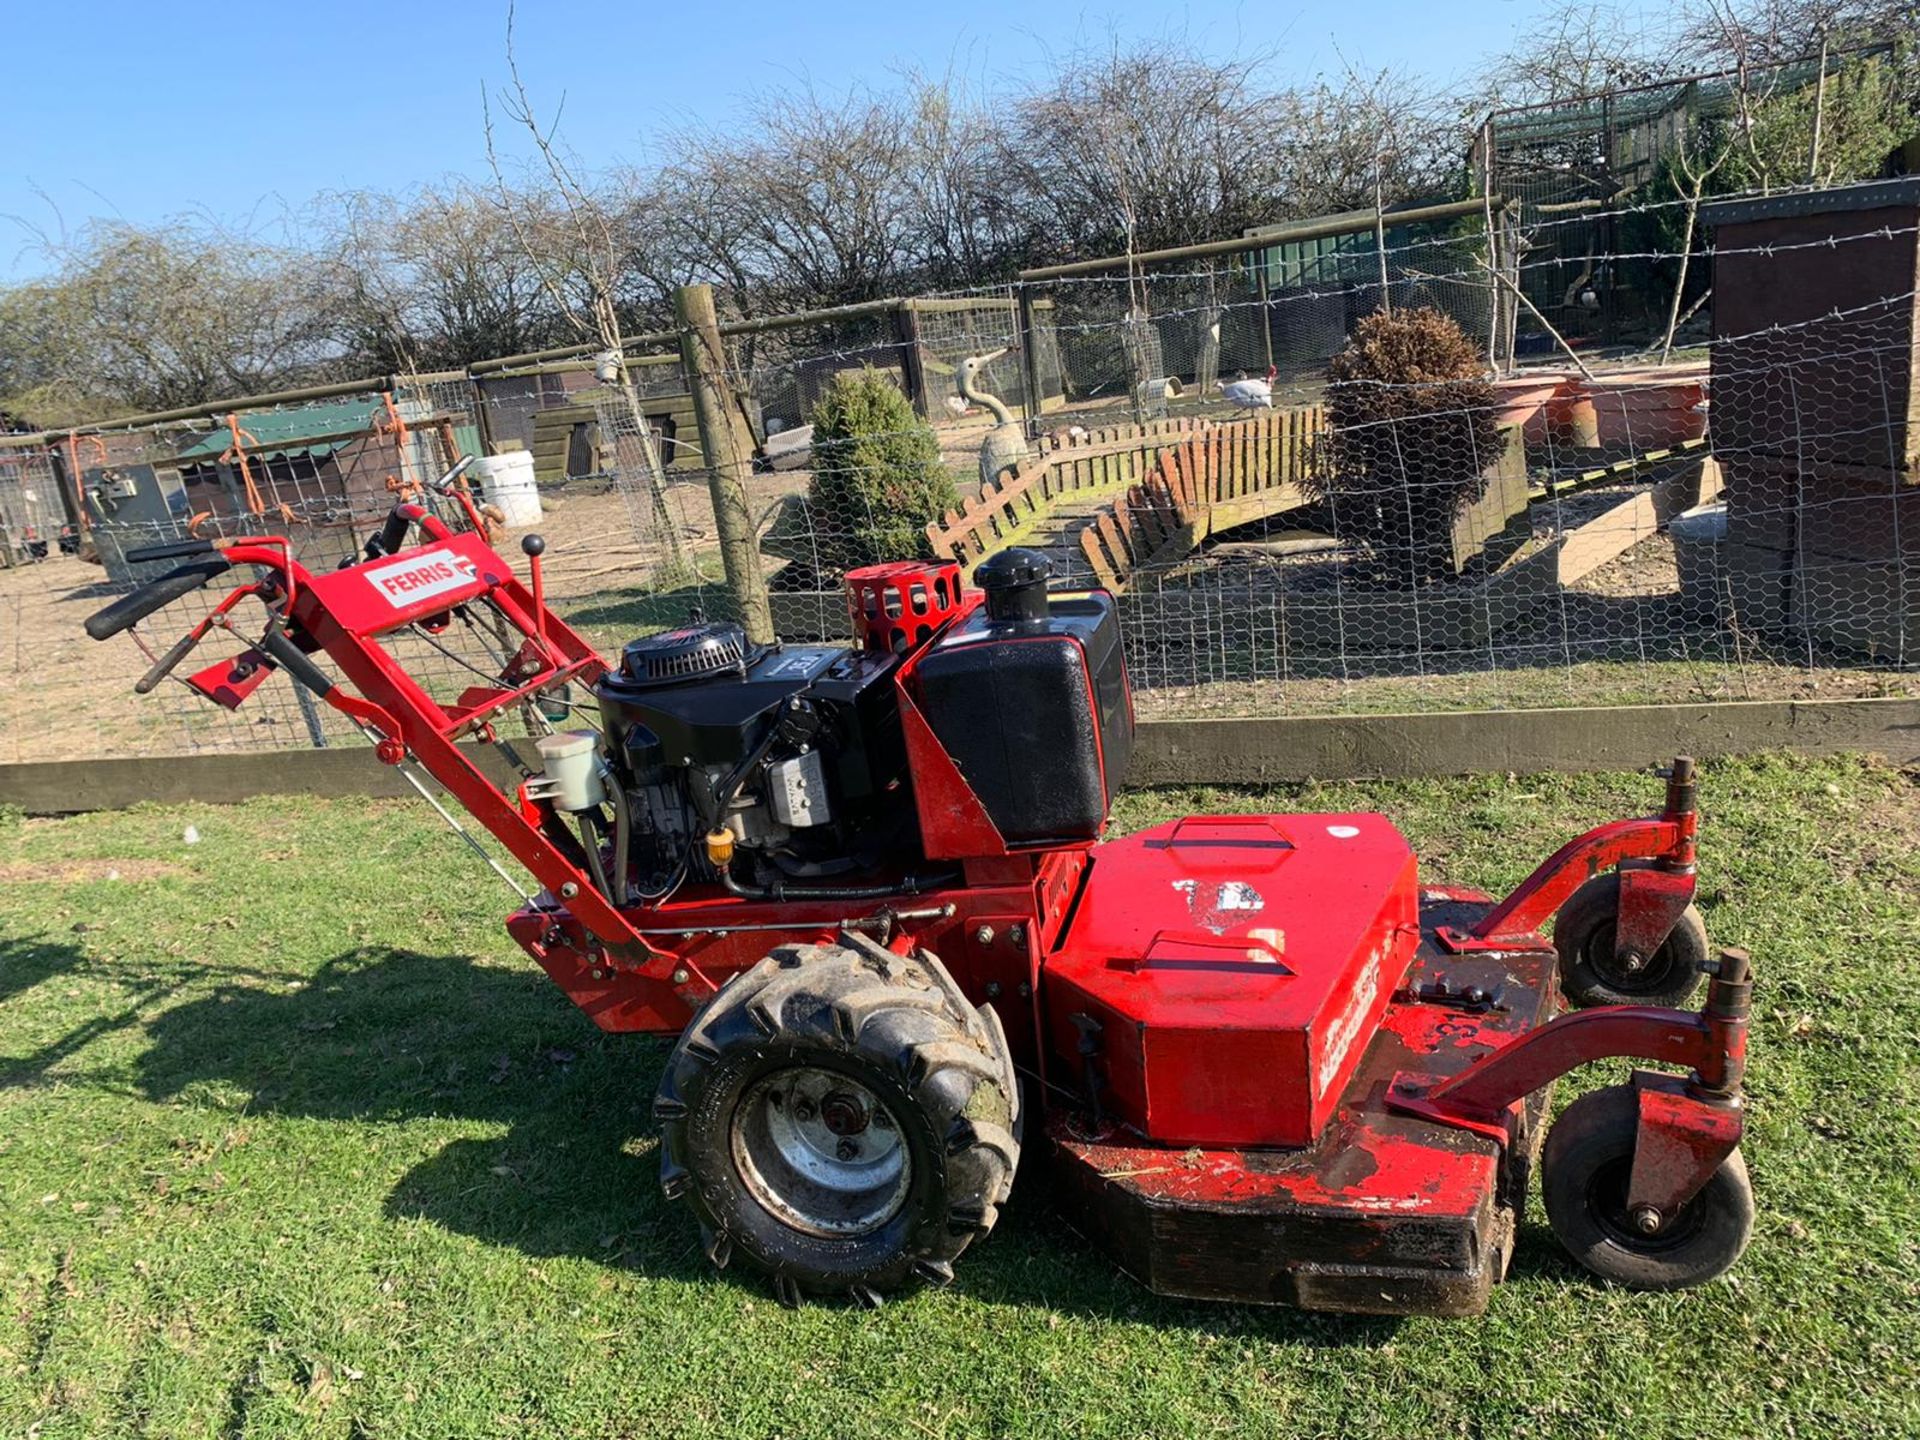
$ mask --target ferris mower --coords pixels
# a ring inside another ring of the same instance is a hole
[[[1166,1295],[1398,1314],[1474,1314],[1505,1272],[1535,1159],[1551,1227],[1575,1258],[1603,1278],[1645,1289],[1691,1288],[1727,1270],[1749,1239],[1754,1203],[1738,1147],[1750,977],[1743,951],[1711,956],[1695,909],[1695,767],[1675,760],[1660,815],[1606,824],[1566,844],[1506,899],[1423,882],[1406,839],[1375,813],[1192,816],[1119,839],[1102,838],[1135,734],[1114,602],[1105,592],[1050,593],[1041,557],[1011,549],[981,563],[970,591],[953,563],[897,563],[848,574],[854,646],[752,644],[738,625],[698,623],[637,639],[607,661],[543,604],[541,539],[525,536],[526,581],[496,552],[463,489],[440,484],[451,525],[422,504],[399,504],[353,563],[310,574],[281,537],[172,542],[129,557],[188,562],[89,619],[99,640],[243,566],[252,576],[156,662],[137,688],[150,691],[248,596],[268,611],[260,640],[185,682],[231,707],[277,667],[370,733],[382,762],[429,772],[542,886],[506,922],[511,935],[601,1029],[678,1035],[657,1096],[662,1190],[694,1211],[711,1261],[765,1270],[783,1301],[824,1294],[870,1305],[913,1285],[947,1283],[962,1252],[992,1229],[1024,1151],[1039,1154],[1068,1217],[1152,1290]],[[493,658],[458,695],[435,696],[394,658],[406,631],[442,638],[456,628],[484,641]],[[1552,1081],[1606,1056],[1663,1064],[1575,1101],[1541,1140]],[[512,777],[496,784],[459,741],[498,744]],[[1703,973],[1711,977],[1700,1011],[1681,1010]],[[501,733],[517,712],[534,744]],[[323,651],[356,695],[312,662]]]

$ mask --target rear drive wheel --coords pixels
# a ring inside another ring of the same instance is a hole
[[[874,1306],[886,1295],[925,1283],[946,1284],[959,1253],[990,1231],[1010,1188],[1019,1153],[1018,1091],[1005,1037],[992,1010],[970,1006],[936,958],[904,958],[858,936],[844,945],[782,947],[725,986],[696,1017],[674,1049],[654,1105],[662,1136],[662,1187],[669,1198],[685,1198],[701,1223],[709,1259],[723,1268],[736,1256],[771,1275],[780,1299],[792,1305],[805,1295],[836,1295]]]
[[[1554,941],[1559,957],[1562,989],[1571,1003],[1579,1007],[1625,1004],[1684,1007],[1700,983],[1709,950],[1704,922],[1696,908],[1689,904],[1658,951],[1636,965],[1619,959],[1614,952],[1621,879],[1616,871],[1585,882],[1562,907],[1555,920]]]
[[[1638,1099],[1629,1085],[1591,1092],[1572,1103],[1549,1132],[1542,1155],[1542,1196],[1553,1231],[1572,1256],[1595,1274],[1635,1289],[1678,1290],[1699,1286],[1730,1269],[1747,1245],[1754,1218],[1754,1201],[1746,1167],[1737,1149],[1724,1160],[1699,1193],[1651,1235],[1634,1223],[1627,1201],[1638,1120]]]

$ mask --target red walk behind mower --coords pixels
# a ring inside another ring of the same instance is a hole
[[[187,682],[230,706],[276,667],[367,729],[386,763],[426,769],[543,887],[507,920],[509,932],[600,1028],[679,1035],[657,1097],[663,1191],[694,1211],[713,1263],[765,1270],[783,1299],[838,1295],[869,1305],[918,1283],[946,1284],[961,1253],[991,1231],[1024,1151],[1039,1152],[1063,1207],[1120,1265],[1161,1294],[1361,1312],[1473,1314],[1505,1271],[1536,1155],[1551,1227],[1578,1261],[1606,1279],[1655,1290],[1697,1286],[1729,1268],[1748,1241],[1754,1206],[1738,1146],[1750,976],[1743,952],[1709,956],[1695,909],[1695,767],[1675,761],[1661,815],[1607,824],[1567,844],[1506,899],[1422,882],[1407,840],[1378,813],[1194,816],[1116,840],[1102,839],[1135,733],[1113,599],[1101,592],[1049,593],[1043,559],[1012,549],[981,563],[971,592],[952,563],[898,563],[848,575],[855,646],[753,644],[736,624],[696,624],[634,640],[610,663],[543,605],[540,538],[522,540],[531,575],[519,581],[457,491],[463,526],[403,503],[353,564],[313,575],[275,537],[158,546],[144,557],[190,561],[89,620],[101,639],[241,565],[269,615],[258,643]],[[409,629],[440,637],[453,627],[491,638],[495,668],[444,698],[394,660]],[[1581,1097],[1540,1142],[1551,1082],[1577,1065],[1615,1055],[1677,1067]],[[471,739],[500,745],[513,769],[503,784],[475,763]],[[571,704],[600,723],[556,734],[546,716]],[[204,623],[155,663],[150,689],[210,627]],[[515,745],[499,733],[517,710],[536,743]],[[1703,973],[1712,976],[1703,1010],[1679,1010]],[[357,696],[313,664],[323,650]]]

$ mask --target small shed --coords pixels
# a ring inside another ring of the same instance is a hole
[[[1725,477],[1727,508],[1725,569],[1736,612],[1756,629],[1813,634],[1841,648],[1887,659],[1911,659],[1920,641],[1920,417],[1920,299],[1920,176],[1704,206],[1701,218],[1714,229],[1714,339],[1710,385],[1712,445]]]

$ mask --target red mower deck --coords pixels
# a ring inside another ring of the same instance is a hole
[[[1498,1045],[1552,1018],[1558,1004],[1554,956],[1543,950],[1449,956],[1432,941],[1436,925],[1472,923],[1493,903],[1475,892],[1427,890],[1420,899],[1421,940],[1402,978],[1390,987],[1381,1023],[1364,1045],[1327,1124],[1311,1144],[1290,1150],[1148,1145],[1111,1118],[1095,1124],[1083,1111],[1058,1111],[1046,1127],[1058,1194],[1071,1219],[1154,1292],[1175,1296],[1367,1313],[1465,1315],[1479,1312],[1505,1271],[1551,1091],[1544,1087],[1515,1109],[1507,1142],[1393,1111],[1387,1104],[1389,1084],[1402,1073],[1438,1080],[1457,1073]]]

